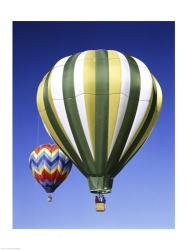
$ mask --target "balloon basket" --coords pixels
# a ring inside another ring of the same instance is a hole
[[[50,194],[47,199],[48,202],[52,202],[52,196]]]
[[[99,212],[104,212],[106,209],[106,204],[102,202],[98,202],[97,204],[96,202],[96,211]]]

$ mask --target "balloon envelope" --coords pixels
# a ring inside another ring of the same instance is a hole
[[[143,144],[149,136],[161,110],[162,100],[162,93],[159,85],[157,81],[143,62],[138,59],[113,50],[89,50],[62,59],[56,63],[52,69],[45,76],[39,86],[37,96],[37,103],[39,112],[43,122],[49,133],[54,140],[65,153],[76,165],[79,169],[88,179],[91,192],[98,193],[107,193],[111,192],[113,179],[134,155]]]
[[[66,158],[68,157],[65,156],[57,145],[44,144],[34,149],[31,154],[29,160],[29,164],[32,171],[34,177],[45,190],[47,193],[51,193],[55,191],[58,186],[65,180],[69,173],[71,169],[72,165],[71,161]]]

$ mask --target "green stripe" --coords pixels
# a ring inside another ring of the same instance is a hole
[[[108,59],[108,55],[107,51],[103,50],[96,50],[96,97],[95,106],[96,104],[95,111],[95,148],[96,152],[95,175],[98,176],[103,176],[106,171],[107,154],[108,142],[108,126],[109,98],[109,72]]]
[[[77,106],[74,88],[74,73],[75,63],[80,53],[78,53],[68,59],[64,67],[63,80],[63,91],[64,101],[66,112],[73,136],[78,149],[82,159],[84,163],[82,163],[79,167],[91,175],[92,174],[94,169],[93,160],[83,129],[80,118]]]
[[[125,56],[128,61],[130,69],[130,82],[131,80],[129,98],[124,118],[117,138],[115,144],[108,161],[108,166],[107,166],[109,174],[113,172],[117,165],[120,157],[127,141],[136,114],[139,101],[140,89],[140,74],[138,66],[136,62],[132,57],[125,55]]]
[[[117,175],[121,170],[130,160],[138,151],[142,146],[146,140],[148,138],[146,138],[137,150],[130,158],[127,162],[128,157],[131,155],[131,154],[134,149],[138,144],[141,139],[144,135],[154,115],[155,111],[155,109],[158,107],[156,106],[157,100],[157,93],[154,81],[153,79],[153,96],[151,105],[149,113],[139,133],[133,143],[124,156],[120,161],[118,164],[119,168],[118,166],[112,173],[113,176]]]
[[[50,73],[49,73],[45,81],[44,85],[44,89],[43,94],[44,92],[43,99],[44,97],[44,102],[46,113],[50,122],[58,137],[63,143],[63,145],[64,145],[71,156],[78,165],[77,167],[79,168],[79,165],[81,165],[81,161],[76,153],[66,138],[57,121],[51,107],[49,102],[48,89],[48,81]],[[84,175],[87,175],[86,171],[79,169]]]

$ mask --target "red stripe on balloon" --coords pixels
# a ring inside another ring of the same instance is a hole
[[[57,170],[54,172],[50,174],[44,169],[43,168],[41,175],[40,175],[36,172],[34,170],[34,176],[39,182],[39,180],[42,181],[48,180],[51,181],[55,180],[59,181],[63,181],[66,177],[67,175],[67,171],[65,174],[61,175],[59,171]]]

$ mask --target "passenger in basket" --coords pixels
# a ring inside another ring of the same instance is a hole
[[[95,203],[99,203],[100,201],[97,195],[95,197]]]

